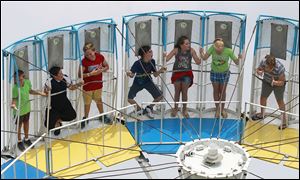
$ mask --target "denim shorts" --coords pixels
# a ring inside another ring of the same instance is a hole
[[[142,90],[145,89],[151,94],[154,99],[155,99],[162,95],[162,93],[155,84],[151,81],[150,81],[147,83],[142,85],[136,84],[138,83],[133,83],[131,87],[130,88],[128,95],[128,99],[133,99],[135,98],[137,93]]]
[[[211,71],[210,75],[210,79],[212,83],[216,83],[225,84],[225,83],[227,84],[229,80],[230,76],[230,71],[222,72],[215,72]]]
[[[175,80],[177,81],[174,82],[180,82],[184,83],[189,84],[193,81],[192,80],[189,76],[183,76],[181,77]]]

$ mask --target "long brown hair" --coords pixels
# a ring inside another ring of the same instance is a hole
[[[175,48],[181,49],[180,45],[181,47],[182,43],[183,45],[185,40],[189,40],[190,41],[188,37],[186,36],[182,36],[178,38],[177,42],[174,47]]]

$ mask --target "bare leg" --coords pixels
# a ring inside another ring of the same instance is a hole
[[[55,126],[55,128],[58,127],[62,126],[60,124],[62,121],[62,119],[58,118],[60,119],[57,119]]]
[[[182,83],[182,102],[186,102],[188,99],[188,94],[189,84],[185,83]],[[183,114],[187,119],[189,116],[187,110],[187,104],[183,104],[183,108],[182,112],[183,110]]]
[[[285,104],[283,100],[281,100],[277,101],[277,102],[280,110],[285,111]],[[282,126],[287,126],[287,124],[286,113],[282,113]]]
[[[220,92],[221,90],[220,94],[220,98],[219,96],[220,101],[225,101],[226,99],[226,93],[227,83],[223,83],[225,84],[220,84]],[[225,103],[221,103],[221,112],[223,117],[226,118],[227,118],[227,113],[224,111]]]
[[[215,117],[219,117],[220,115],[219,103],[217,101],[221,100],[219,99],[220,97],[220,90],[221,92],[220,88],[220,84],[218,83],[212,83],[213,87],[213,93],[214,101],[216,101],[215,105],[216,107],[216,112]]]
[[[29,127],[29,120],[27,120],[23,122],[24,126],[23,128],[24,128],[25,139],[28,139]]]
[[[128,102],[131,104],[136,104],[137,108],[137,111],[141,110],[141,108],[134,99],[128,99]]]
[[[266,106],[267,104],[267,98],[266,97],[262,97],[261,95],[260,100],[260,104],[263,106]],[[263,118],[265,115],[265,109],[262,107],[261,110],[261,114]]]
[[[96,104],[99,112],[100,114],[104,112],[103,110],[103,106],[102,99],[99,100],[101,101],[95,102],[98,104]]]
[[[84,117],[88,117],[90,110],[90,108],[91,104],[85,104],[84,107]]]
[[[18,140],[20,143],[21,139],[21,134],[22,124],[24,123],[20,122],[19,121],[18,134]]]
[[[157,97],[157,98],[152,101],[154,102],[160,102],[163,98],[163,96],[161,96]],[[151,104],[149,105],[152,109],[153,108],[155,104]]]
[[[180,95],[181,89],[181,82],[175,82],[174,85],[175,90],[175,94],[174,98],[175,102],[174,108],[172,111],[171,116],[174,116],[172,117],[176,116],[178,109],[178,104],[176,102],[179,102]]]

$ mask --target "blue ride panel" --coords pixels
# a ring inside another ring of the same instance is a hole
[[[128,122],[126,125],[133,137],[137,137],[136,141],[140,144],[143,151],[150,153],[175,153],[179,147],[180,141],[183,142],[194,141],[192,140],[203,138],[218,138],[234,141],[239,141],[243,131],[243,121],[238,119],[226,119],[204,118],[201,119],[197,118],[182,119],[182,124],[179,118],[170,118],[168,119],[164,119],[162,123],[160,119],[151,120],[147,120],[141,121],[136,123],[137,129],[137,136],[135,136],[135,122]],[[219,133],[220,125],[223,123],[221,133]],[[160,130],[163,132],[161,134]]]
[[[46,173],[28,164],[27,163],[25,167],[25,163],[22,161],[19,160],[15,162],[15,170],[14,169],[14,165],[9,168],[4,174],[5,175],[1,175],[1,179],[16,179],[14,178],[21,179],[40,179],[46,176]],[[1,165],[1,171],[9,165],[13,160],[14,159],[12,159]],[[14,171],[18,172],[16,173],[16,177],[14,177]],[[27,172],[27,177],[26,175]]]

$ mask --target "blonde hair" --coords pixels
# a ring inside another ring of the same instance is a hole
[[[83,52],[87,52],[85,51],[92,49],[90,50],[95,51],[95,48],[93,44],[94,43],[89,42],[85,43],[85,45],[83,47]]]
[[[216,38],[214,41],[214,47],[217,48],[219,46],[223,46],[224,48],[224,42],[222,38]]]
[[[223,39],[221,38],[217,38],[212,42],[215,43],[219,41],[220,41],[224,43]]]

